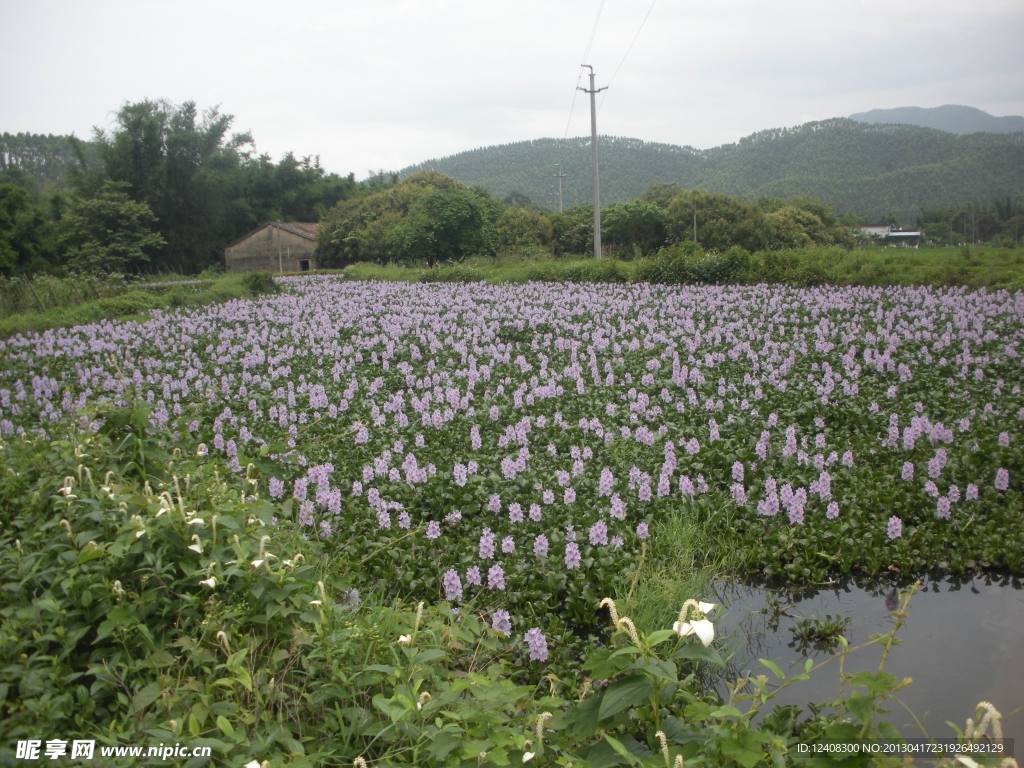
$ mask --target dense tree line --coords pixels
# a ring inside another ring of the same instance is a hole
[[[63,137],[2,136],[0,154],[0,274],[63,269],[194,272],[221,262],[225,245],[256,226],[275,219],[315,221],[340,200],[359,194],[359,186],[353,177],[325,173],[317,158],[298,158],[289,152],[276,163],[267,154],[257,154],[250,134],[231,132],[232,117],[213,109],[201,113],[193,102],[146,101],[123,105],[110,130],[97,130],[92,142],[56,141]]]
[[[667,182],[752,199],[809,196],[829,203],[839,214],[852,214],[866,223],[890,217],[910,226],[924,209],[954,206],[1024,193],[1024,133],[955,135],[931,129],[904,125],[869,125],[841,118],[791,127],[758,132],[737,142],[706,150],[614,137],[600,137],[602,196],[604,204],[636,199],[654,184]],[[556,210],[554,176],[556,163],[566,172],[564,201],[567,206],[591,201],[589,138],[535,140],[473,150],[407,168],[399,174],[404,177],[421,170],[433,169],[502,197],[514,192],[525,195],[536,205]]]
[[[423,171],[376,192],[339,202],[322,222],[319,238],[320,258],[328,266],[342,266],[363,260],[381,263],[449,262],[473,255],[531,254],[586,255],[592,250],[593,214],[590,206],[575,206],[557,214],[528,205],[515,195],[500,202],[481,188],[471,188],[437,172]],[[852,238],[827,205],[808,198],[784,200],[765,199],[756,204],[722,194],[683,189],[675,185],[657,185],[635,200],[602,208],[602,236],[608,255],[624,258],[651,255],[678,244],[692,243],[702,249],[723,251],[736,247],[751,251],[801,247],[811,245],[852,244]]]

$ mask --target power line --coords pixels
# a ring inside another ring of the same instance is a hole
[[[625,52],[608,81],[608,86],[610,86],[621,69],[632,50],[649,18],[658,0],[652,0],[649,6]],[[603,102],[607,95],[606,93],[601,100],[601,104],[603,107]]]
[[[600,0],[598,8],[584,54],[579,61],[588,61],[589,57],[603,10],[605,0]],[[568,117],[562,139],[567,138],[570,126],[579,87],[583,76],[582,67],[581,68],[574,89]]]

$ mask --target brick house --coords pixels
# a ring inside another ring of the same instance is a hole
[[[225,267],[227,271],[246,271],[281,272],[306,271],[317,268],[316,253],[318,224],[305,222],[278,222],[274,221],[257,228],[225,248]]]

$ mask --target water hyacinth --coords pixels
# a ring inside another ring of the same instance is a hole
[[[456,602],[462,599],[462,585],[461,580],[457,572],[453,569],[448,569],[444,574],[442,581],[442,586],[444,590],[446,600],[450,602]]]
[[[581,554],[578,546],[575,541],[571,541],[566,544],[564,558],[565,567],[569,570],[574,570],[580,567],[581,561]]]
[[[146,405],[148,431],[190,441],[201,458],[214,457],[236,472],[258,455],[257,487],[278,520],[330,550],[359,558],[392,545],[416,584],[438,584],[452,603],[468,590],[494,622],[499,599],[526,626],[558,622],[535,592],[553,576],[586,567],[587,584],[610,585],[667,513],[701,515],[724,507],[737,530],[754,531],[764,557],[784,566],[780,535],[798,543],[791,551],[823,551],[815,561],[824,570],[834,556],[850,567],[847,541],[869,541],[893,517],[954,535],[957,518],[974,519],[973,532],[1008,526],[1021,465],[1018,436],[1024,416],[1019,384],[1022,308],[1020,293],[900,287],[683,286],[558,284],[492,285],[367,283],[318,276],[280,279],[285,291],[266,298],[170,311],[139,321],[118,321],[0,339],[0,433],[45,435],[59,418],[81,416],[97,405]],[[370,559],[367,578],[388,581],[388,564]],[[891,486],[883,508],[868,489]]]
[[[548,648],[546,640],[539,627],[533,627],[526,632],[524,636],[524,641],[527,645],[530,661],[545,662],[548,657]]]
[[[512,628],[511,619],[509,612],[503,609],[496,609],[492,615],[492,628],[506,637],[510,637]]]

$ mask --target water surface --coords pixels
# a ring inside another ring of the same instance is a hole
[[[1013,737],[1024,747],[1024,591],[1019,583],[1000,583],[980,578],[960,584],[931,580],[911,599],[908,618],[897,637],[901,644],[892,648],[885,670],[898,677],[910,676],[914,684],[895,694],[914,714],[893,700],[887,716],[905,736],[953,737],[946,720],[962,726],[978,701],[989,700],[1004,714],[1004,737]],[[734,653],[731,663],[735,672],[768,673],[757,661],[758,657],[775,660],[787,674],[799,672],[805,658],[823,661],[830,653],[800,648],[791,631],[802,617],[846,616],[852,620],[844,633],[852,647],[893,626],[890,613],[899,603],[896,589],[871,590],[852,585],[797,596],[733,583],[722,583],[715,586],[722,606],[718,626],[723,645]],[[809,679],[781,692],[775,701],[784,705],[830,701],[838,692],[838,664],[833,660]],[[847,672],[876,670],[882,653],[879,645],[847,656]]]

